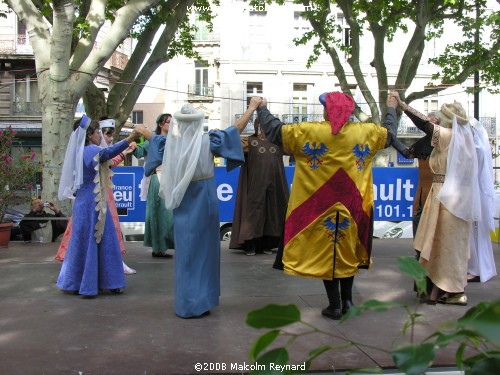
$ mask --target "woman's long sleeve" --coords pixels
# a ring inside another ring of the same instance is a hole
[[[434,124],[428,120],[427,116],[424,115],[418,111],[411,107],[407,106],[404,112],[410,119],[414,123],[416,127],[423,131],[424,133],[430,137],[432,137],[434,129]]]
[[[126,140],[121,141],[106,148],[100,150],[99,153],[99,158],[100,162],[103,162],[113,158],[114,157],[118,155],[123,151],[127,149],[129,145],[128,144]]]
[[[284,125],[279,119],[272,115],[266,107],[259,107],[257,110],[258,116],[261,126],[261,127],[265,134],[267,139],[271,142],[281,147],[282,145],[281,127]]]

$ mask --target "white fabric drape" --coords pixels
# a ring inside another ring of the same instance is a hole
[[[481,210],[479,197],[478,166],[476,151],[474,144],[474,138],[472,132],[472,128],[469,123],[462,125],[457,124],[456,116],[453,117],[452,136],[447,158],[447,168],[445,180],[442,188],[437,197],[444,207],[454,215],[468,222],[477,221],[481,214]]]
[[[90,124],[91,119],[84,115],[80,121],[80,126],[72,132],[67,148],[62,169],[61,177],[58,192],[58,200],[70,199],[74,199],[74,194],[80,187],[83,181],[83,152],[85,144],[86,134],[86,130]]]
[[[200,154],[203,131],[203,125],[204,113],[197,111],[190,105],[184,105],[180,112],[176,112],[173,116],[175,120],[174,129],[167,139],[162,165],[162,172],[160,180],[160,190],[159,194],[165,201],[165,205],[167,209],[174,209],[179,206],[190,183],[193,177]]]
[[[143,201],[147,201],[147,199],[149,188],[151,176],[143,176],[143,177],[140,183],[140,200]]]
[[[471,123],[474,128],[474,139],[478,161],[479,168],[478,173],[481,198],[481,216],[479,220],[473,224],[471,228],[470,257],[468,264],[468,272],[473,275],[480,276],[480,282],[486,282],[497,274],[495,264],[490,234],[490,230],[495,230],[494,220],[496,203],[496,197],[494,187],[493,164],[492,155],[487,133],[483,126],[476,119],[471,119]]]

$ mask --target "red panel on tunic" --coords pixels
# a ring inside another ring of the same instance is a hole
[[[295,209],[287,219],[286,224],[284,243],[286,244],[332,206],[336,203],[341,203],[349,210],[353,220],[355,221],[358,227],[358,235],[365,248],[368,248],[370,221],[370,216],[363,211],[363,199],[355,183],[343,169],[339,169],[335,174],[308,199]]]

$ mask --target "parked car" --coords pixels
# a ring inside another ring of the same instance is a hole
[[[380,238],[412,238],[413,236],[412,221],[390,222],[392,221],[375,221],[374,226],[374,230],[373,237]]]
[[[229,241],[231,237],[232,227],[232,223],[230,222],[221,222],[220,225],[220,241]]]

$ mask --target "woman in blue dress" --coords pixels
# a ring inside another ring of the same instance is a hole
[[[125,139],[107,148],[100,147],[101,135],[98,122],[90,120],[87,116],[83,116],[81,120],[77,121],[67,149],[59,189],[59,199],[74,198],[73,213],[73,225],[71,237],[58,279],[57,286],[64,291],[89,297],[96,296],[100,290],[109,290],[114,293],[120,293],[126,284],[119,244],[116,232],[110,212],[107,208],[107,191],[112,185],[110,178],[112,174],[110,167],[111,159],[127,149],[130,143],[139,137],[138,133],[134,132]]]
[[[220,288],[220,249],[219,226],[219,208],[214,175],[214,156],[224,157],[227,161],[227,169],[230,170],[244,163],[244,156],[240,138],[240,134],[250,119],[256,107],[249,108],[236,124],[223,130],[212,130],[207,134],[203,134],[204,113],[196,110],[190,105],[184,105],[180,111],[174,114],[175,123],[169,135],[163,160],[163,167],[160,183],[160,194],[164,196],[167,209],[173,209],[175,246],[175,314],[182,318],[194,318],[207,315],[211,309],[219,304]]]

